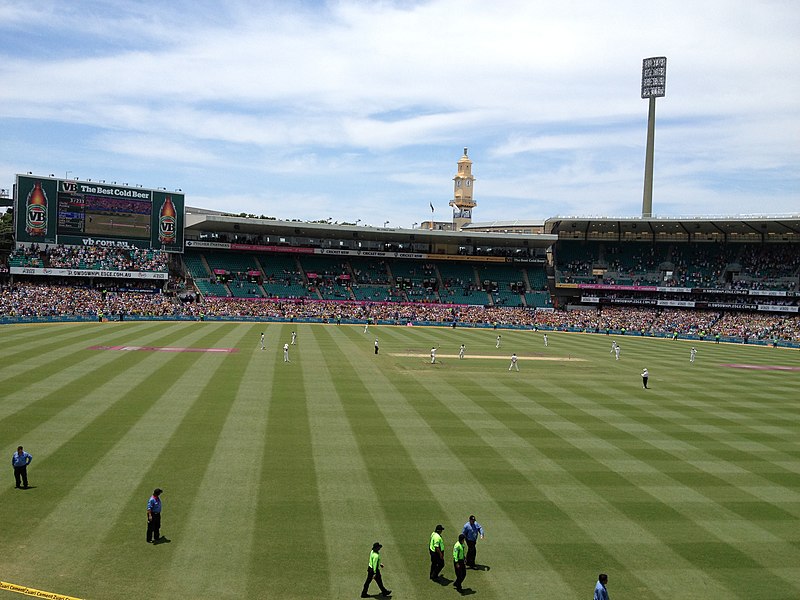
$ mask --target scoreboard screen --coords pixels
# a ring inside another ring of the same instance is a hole
[[[76,193],[71,194],[62,192],[58,194],[57,227],[57,235],[92,235],[142,239],[149,239],[151,234],[151,213],[152,205],[149,200],[136,200]]]
[[[70,245],[152,248],[175,252],[183,252],[184,196],[180,191],[170,192],[163,188],[157,190],[106,184],[102,182],[86,182],[28,175],[18,175],[15,190],[15,229],[17,242],[44,243],[56,243]]]

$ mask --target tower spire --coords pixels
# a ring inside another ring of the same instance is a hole
[[[473,196],[473,186],[475,178],[472,174],[472,161],[468,156],[468,148],[464,146],[464,153],[457,163],[457,173],[453,179],[454,183],[454,197],[449,203],[453,208],[453,229],[456,231],[460,230],[466,225],[471,223],[472,210],[476,205]]]

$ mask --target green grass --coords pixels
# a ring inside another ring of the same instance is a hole
[[[384,579],[397,599],[457,597],[457,592],[428,581],[427,537],[441,521],[448,549],[471,512],[488,531],[478,548],[478,561],[491,569],[469,572],[465,584],[480,598],[589,598],[599,571],[608,572],[613,599],[797,599],[800,593],[800,372],[726,368],[727,363],[800,367],[800,351],[700,342],[696,364],[689,365],[689,342],[623,336],[621,361],[614,361],[607,336],[551,333],[544,349],[541,333],[503,330],[502,349],[495,349],[495,331],[435,328],[346,326],[151,322],[3,326],[0,330],[0,431],[8,468],[0,496],[0,580],[86,599],[265,598],[358,598],[372,542],[383,543]],[[163,533],[171,542],[153,546],[145,544],[145,505],[153,487],[164,488]],[[91,345],[120,345],[239,348],[232,354],[88,350]],[[19,443],[32,453],[31,490],[14,490],[9,458]],[[280,349],[294,328],[299,338],[286,365]],[[522,357],[519,373],[507,371],[512,350]],[[649,368],[651,390],[642,390],[639,372]],[[430,365],[430,346],[439,345],[440,364]],[[259,351],[259,332],[266,332],[269,351]],[[467,359],[456,359],[459,344],[466,343]],[[380,356],[373,355],[374,337],[380,338]],[[444,574],[453,580],[450,560]]]

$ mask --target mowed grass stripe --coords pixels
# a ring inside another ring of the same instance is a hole
[[[509,442],[509,432],[492,421],[490,415],[478,407],[473,394],[467,394],[441,380],[433,384],[429,377],[400,382],[399,389],[407,396],[418,415],[440,438],[446,454],[456,462],[451,471],[458,475],[449,482],[449,492],[462,485],[471,492],[460,504],[463,525],[468,514],[475,513],[488,531],[487,541],[479,542],[479,563],[491,565],[491,577],[484,577],[482,573],[475,573],[475,586],[483,593],[486,586],[492,587],[495,597],[501,598],[510,593],[505,583],[512,576],[523,590],[530,587],[547,597],[567,597],[580,595],[580,579],[570,581],[548,558],[539,552],[538,519],[544,516],[518,510],[518,502],[536,502],[536,506],[545,506],[544,497],[531,480],[524,475],[506,458],[503,451],[509,447],[516,454],[521,445]],[[489,403],[502,401],[500,397],[485,389],[481,397]],[[604,557],[604,550],[595,551],[596,561],[611,565]],[[508,546],[515,549],[510,555],[505,551]],[[412,388],[418,388],[415,395]]]
[[[673,495],[668,496],[672,501],[669,507],[663,504],[665,490],[677,488],[673,482],[657,486],[651,481],[649,486],[637,486],[642,490],[652,495],[662,506],[654,510],[650,501],[639,504],[647,509],[642,523],[650,524],[653,515],[659,514],[659,521],[673,521],[667,534],[658,534],[656,528],[652,527],[652,532],[659,535],[667,544],[671,536],[675,535],[680,525],[682,534],[676,534],[684,539],[694,537],[693,545],[682,545],[672,548],[691,562],[692,557],[706,549],[713,548],[717,554],[726,558],[737,557],[736,564],[745,568],[754,566],[759,560],[759,554],[748,554],[731,545],[721,541],[713,530],[702,526],[705,524],[697,520],[694,505],[684,505]],[[706,502],[716,504],[714,511],[724,516],[727,511],[706,494],[706,490],[716,490],[719,486],[712,485],[713,480],[722,481],[718,478],[697,467],[696,472],[709,484],[707,488],[698,486],[698,480],[693,477],[690,482],[685,482],[686,487],[679,493],[678,497],[697,498],[693,494],[700,492],[705,498]],[[617,488],[623,488],[623,478],[629,486],[633,482],[629,473],[615,471],[614,475],[618,483]],[[637,506],[628,500],[622,499],[615,505],[628,515],[632,506]],[[691,527],[691,522],[706,530],[705,541],[699,539],[697,527]],[[711,575],[718,579],[721,584],[728,584],[729,580],[723,575],[712,571]],[[771,582],[771,589],[779,590],[785,582]],[[670,473],[670,478],[679,483],[683,478],[680,474]],[[689,548],[697,548],[694,553],[690,553]],[[635,494],[630,491],[630,498],[635,498]]]
[[[698,466],[702,468],[704,462],[710,463],[708,469],[727,474],[734,481],[738,473],[749,472],[758,479],[748,483],[758,485],[773,484],[791,490],[800,489],[800,462],[791,467],[793,456],[779,448],[788,443],[787,448],[800,436],[800,428],[791,429],[770,427],[765,431],[756,417],[736,413],[735,407],[724,409],[719,406],[723,398],[716,398],[717,394],[695,395],[687,416],[677,412],[664,419],[675,424],[679,434],[689,439],[696,438],[692,445],[705,451],[707,457],[701,457]],[[684,403],[679,390],[672,398],[682,408]],[[707,410],[702,410],[699,406],[705,406]]]
[[[109,359],[96,353],[85,352],[82,356],[85,367],[74,367],[83,374],[74,379],[69,379],[73,374],[59,368],[51,375],[47,373],[49,393],[36,399],[23,410],[18,410],[0,421],[0,437],[22,440],[37,456],[37,476],[51,480],[51,489],[69,490],[71,476],[81,474],[90,467],[91,453],[103,446],[100,442],[113,442],[113,434],[124,429],[126,421],[116,419],[115,413],[111,413],[110,429],[90,429],[95,421],[109,412],[128,389],[145,381],[147,372],[139,373],[136,369],[143,361],[156,364],[167,360],[152,353],[122,353]],[[77,442],[87,445],[90,453],[81,457],[79,464],[83,469],[74,469],[71,461],[76,457],[64,445],[81,435]],[[178,333],[162,329],[161,341],[177,340]],[[60,474],[66,468],[69,477]],[[10,404],[7,397],[2,405]],[[0,492],[1,498],[8,490]],[[114,410],[126,410],[118,407]]]
[[[274,375],[269,393],[268,414],[257,496],[256,520],[253,525],[256,543],[250,556],[247,589],[248,596],[253,598],[266,597],[294,599],[328,596],[329,570],[327,558],[322,551],[326,546],[309,425],[307,403],[313,401],[306,393],[303,374],[305,369],[314,369],[314,365],[307,365],[301,352],[290,351],[290,363],[284,363],[282,350],[274,354]],[[280,340],[289,343],[294,325],[286,324],[279,328]]]
[[[49,364],[53,359],[68,360],[72,353],[85,350],[88,346],[99,345],[119,345],[128,335],[129,328],[123,327],[113,324],[82,324],[79,329],[74,327],[63,330],[56,326],[49,326],[40,331],[33,331],[38,335],[31,335],[23,338],[17,337],[15,343],[6,345],[4,336],[3,351],[0,355],[0,384],[4,387],[13,387],[16,380],[24,382],[29,381],[43,365]],[[159,323],[150,323],[146,329],[152,333],[157,333],[161,328]],[[6,328],[0,328],[4,332]]]
[[[715,417],[711,402],[703,418],[696,414],[697,399],[705,396],[697,396],[691,407],[687,407],[688,414],[681,412],[682,404],[680,391],[675,394],[655,396],[648,393],[640,394],[635,403],[631,402],[626,408],[615,408],[616,412],[606,409],[588,412],[592,417],[605,416],[626,431],[632,431],[631,424],[636,423],[643,426],[634,429],[640,432],[639,438],[651,436],[654,430],[686,440],[686,450],[706,450],[709,461],[720,461],[720,467],[735,471],[744,470],[739,461],[756,461],[764,466],[773,464],[773,459],[761,459],[753,453],[772,455],[775,459],[790,458],[787,454],[779,451],[772,445],[772,441],[783,441],[782,437],[774,437],[768,434],[753,435],[752,428],[738,425],[739,420],[731,417],[735,414],[726,410],[723,415]],[[665,408],[673,402],[678,403],[676,409]],[[737,464],[732,463],[729,456],[734,456]],[[747,450],[739,448],[743,443]],[[607,396],[609,403],[613,398]]]
[[[49,323],[31,325],[13,324],[0,324],[0,362],[0,377],[10,364],[19,363],[24,355],[33,348],[38,348],[50,344],[55,344],[63,340],[69,340],[87,336],[88,334],[86,325],[82,323],[66,323],[62,324]]]
[[[164,368],[151,376],[154,396],[159,403],[175,402],[181,406],[178,411],[168,411],[175,419],[159,420],[155,402],[148,407],[145,417],[153,426],[146,439],[151,445],[140,445],[137,451],[143,460],[134,480],[126,485],[127,494],[118,518],[107,533],[94,558],[96,597],[113,597],[116,591],[105,586],[113,582],[127,590],[128,597],[145,598],[176,597],[162,595],[169,582],[171,562],[181,542],[192,534],[185,532],[193,526],[189,518],[203,475],[232,402],[232,394],[229,383],[240,377],[246,365],[240,354],[207,355],[202,353],[177,353],[187,366],[187,372],[196,374],[197,381],[185,387],[175,385],[181,371]],[[170,543],[150,546],[145,543],[145,508],[149,496],[155,486],[164,488],[164,509],[161,534],[170,539]],[[237,325],[225,323],[198,323],[193,326],[202,336],[196,344],[203,346],[236,345],[243,332]],[[195,569],[195,576],[201,578],[209,575]]]
[[[372,344],[364,344],[355,328],[323,328],[318,334],[319,343],[339,345],[342,361],[333,383],[367,471],[374,493],[385,516],[375,525],[372,541],[378,540],[385,546],[382,554],[384,561],[393,566],[386,573],[386,585],[398,593],[412,594],[416,598],[427,598],[431,590],[441,595],[441,589],[427,578],[430,562],[426,546],[433,527],[440,521],[452,531],[446,510],[426,481],[408,449],[414,447],[426,454],[432,443],[439,444],[428,431],[408,426],[403,417],[409,414],[406,401],[382,371],[386,356],[374,355]],[[358,564],[363,577],[371,543],[367,537]],[[445,570],[452,579],[452,564]],[[377,526],[387,526],[389,530],[378,530]]]
[[[323,332],[323,326],[308,325],[300,327],[297,353],[302,353],[303,363],[313,365],[313,369],[303,369],[304,384],[309,400],[307,406],[329,571],[329,598],[356,598],[363,583],[366,567],[366,560],[372,543],[378,538],[388,549],[396,546],[396,541],[389,537],[389,519],[383,509],[370,479],[365,460],[357,444],[334,381],[346,367],[339,359],[340,355],[353,350],[349,345],[339,346],[333,341],[333,337]],[[401,573],[398,561],[387,553],[386,559],[390,566],[386,581],[401,594],[403,587],[398,577]]]
[[[260,484],[258,477],[264,452],[267,412],[270,399],[267,391],[270,387],[275,365],[273,357],[279,341],[277,327],[266,328],[256,325],[239,325],[234,332],[244,334],[232,343],[241,349],[241,358],[247,361],[241,377],[229,382],[233,401],[217,440],[187,517],[188,524],[175,546],[169,572],[158,595],[163,598],[226,598],[235,599],[247,597],[247,578],[243,572],[246,562],[242,559],[251,553],[255,540],[254,523],[262,519],[256,512],[255,498]],[[261,330],[265,332],[265,344],[271,351],[261,351],[258,342]]]
[[[86,350],[88,345],[92,345],[96,338],[82,338],[79,342],[44,355],[30,364],[23,362],[19,373],[0,382],[3,402],[0,406],[0,433],[7,425],[20,435],[26,431],[21,428],[21,422],[32,421],[34,417],[44,418],[68,402],[76,389],[80,393],[92,387],[95,381],[103,382],[130,360],[143,360],[146,353],[129,360],[124,353]],[[148,327],[146,339],[153,344],[165,343],[178,338],[174,333],[165,336],[163,327],[154,328]]]
[[[402,415],[395,415],[397,408],[387,410],[387,423],[404,433],[400,437],[408,453],[430,488],[444,502],[447,509],[445,524],[451,523],[450,546],[470,512],[482,514],[484,524],[495,533],[489,538],[514,547],[514,552],[509,555],[492,543],[484,544],[478,561],[491,564],[493,577],[485,577],[476,572],[469,582],[482,593],[494,597],[507,597],[508,590],[504,583],[510,575],[518,581],[520,588],[535,587],[548,595],[562,593],[570,587],[537,552],[529,534],[529,522],[514,521],[491,500],[503,495],[504,490],[498,490],[498,481],[507,481],[510,476],[490,443],[485,443],[472,433],[462,416],[462,406],[457,410],[450,408],[455,400],[446,388],[437,392],[441,364],[431,365],[429,359],[403,358],[393,362],[400,364],[414,364],[414,377],[398,376],[391,362],[383,367],[378,374],[367,373],[363,379],[385,388],[393,388],[402,401],[394,404],[405,407]],[[421,330],[395,330],[406,339],[393,343],[406,346],[421,345],[414,337]],[[453,346],[452,333],[446,329],[424,328],[429,341],[432,331],[441,336],[443,344]],[[463,361],[448,359],[448,363],[463,366]],[[509,484],[507,488],[520,492],[519,485]],[[514,483],[528,487],[527,483],[517,479]],[[419,437],[414,437],[407,432],[419,432]],[[382,375],[389,379],[385,382],[381,380]]]
[[[554,563],[560,572],[572,572],[575,578],[580,579],[593,570],[612,570],[617,574],[619,591],[642,598],[642,592],[664,589],[668,575],[651,570],[657,565],[670,564],[681,570],[688,590],[701,589],[712,597],[721,597],[729,592],[724,586],[718,586],[705,574],[665,546],[659,537],[614,502],[614,497],[637,497],[636,486],[617,476],[618,483],[612,486],[610,480],[615,474],[572,443],[589,434],[570,427],[576,436],[564,437],[562,423],[570,421],[547,408],[542,414],[541,389],[531,391],[529,381],[522,385],[521,380],[500,385],[498,390],[507,400],[510,410],[487,407],[489,411],[530,444],[536,455],[536,462],[551,461],[562,469],[561,474],[539,473],[532,468],[527,476],[536,481],[547,502],[534,501],[527,509],[541,513],[536,520],[538,546]],[[598,565],[605,555],[594,552],[599,546],[610,560]],[[531,416],[527,407],[531,403],[535,408]],[[649,497],[639,491],[638,497],[643,500]],[[519,507],[524,510],[527,504],[516,501]]]
[[[546,594],[553,589],[562,590],[567,587],[557,573],[551,571],[543,560],[536,560],[537,556],[529,541],[493,501],[494,490],[473,473],[472,461],[466,462],[461,454],[452,452],[447,438],[460,417],[443,411],[439,418],[430,423],[418,408],[437,401],[430,389],[427,394],[423,383],[431,380],[428,374],[438,366],[430,364],[427,354],[431,346],[439,343],[439,350],[449,347],[454,355],[459,350],[447,328],[391,328],[383,340],[389,339],[388,346],[390,351],[400,348],[422,348],[423,358],[383,359],[379,375],[368,373],[362,377],[366,385],[391,390],[393,395],[401,394],[394,405],[404,407],[402,416],[393,408],[387,411],[386,421],[399,432],[398,436],[427,485],[444,506],[444,518],[418,516],[406,526],[413,531],[416,527],[418,540],[407,540],[408,545],[423,544],[436,520],[441,521],[446,525],[447,565],[445,572],[451,580],[453,576],[450,555],[451,546],[470,512],[482,514],[484,524],[493,532],[488,539],[496,541],[483,543],[478,562],[492,565],[492,577],[486,577],[480,572],[471,573],[466,582],[484,596],[502,598],[509,594],[505,581],[510,574],[517,580],[519,588],[524,589],[535,586]],[[398,378],[397,362],[421,365],[419,376],[411,380],[404,375]],[[414,575],[424,582],[427,569],[424,551],[415,555],[417,566]],[[429,586],[424,597],[439,597],[435,586]],[[510,554],[502,552],[507,546],[516,549]],[[487,339],[486,332],[469,331]],[[459,332],[458,345],[463,338],[464,330]],[[382,362],[374,357],[368,364]]]
[[[62,441],[63,451],[73,463],[50,474],[36,467],[37,489],[24,498],[13,498],[27,504],[26,509],[44,517],[34,529],[29,521],[21,523],[17,532],[26,549],[15,569],[25,581],[39,581],[46,576],[53,589],[71,589],[71,595],[82,597],[110,597],[116,590],[102,587],[108,580],[100,576],[87,581],[85,573],[74,569],[74,563],[92,564],[98,569],[98,559],[119,555],[119,547],[115,544],[103,551],[104,541],[117,519],[131,518],[122,512],[144,469],[148,469],[155,458],[154,449],[167,440],[163,433],[164,422],[171,426],[186,409],[182,402],[176,401],[169,392],[192,385],[197,376],[173,378],[174,374],[186,374],[197,361],[218,362],[220,357],[193,353],[164,355],[147,352],[149,358],[136,366],[138,373],[121,372],[119,378],[128,379],[130,387],[115,386],[113,381],[96,392],[108,407],[78,434]],[[66,487],[57,487],[65,477],[60,471],[68,469],[81,476]],[[55,503],[52,510],[45,514],[45,498]],[[37,553],[39,559],[35,565],[29,562],[31,553]],[[190,343],[201,336],[195,334],[194,338],[181,338]],[[137,524],[143,520],[139,510]],[[210,340],[206,331],[205,341]]]
[[[717,502],[729,494],[730,488],[738,488],[754,479],[760,479],[755,472],[749,473],[740,465],[730,463],[726,460],[716,460],[712,457],[706,457],[704,447],[708,447],[710,443],[705,444],[701,442],[692,446],[687,445],[687,450],[681,453],[682,464],[696,466],[696,472],[708,474],[708,486],[703,487],[712,490],[723,490],[709,498],[707,493],[702,498],[698,495],[693,497],[695,501],[702,501],[715,504],[715,518],[724,519],[735,519],[737,515],[727,514]],[[598,448],[594,453],[610,468],[622,471],[631,471],[634,475],[644,470],[636,466],[637,455],[634,451],[633,456],[624,456],[620,459]],[[660,488],[653,479],[652,474],[647,473],[648,483],[654,495],[666,489],[681,489],[677,493],[683,497],[691,497],[689,488],[682,489],[673,482],[662,483]],[[648,427],[639,434],[633,442],[640,446],[648,439],[658,435],[661,430]],[[717,473],[729,473],[728,477],[723,480],[713,475]],[[618,443],[624,439],[616,436],[614,441]],[[767,532],[763,532],[762,537],[771,537]],[[625,450],[637,447],[626,445]],[[643,405],[656,403],[642,401]],[[648,452],[648,456],[652,458],[652,453]],[[619,423],[613,422],[614,427]],[[617,446],[622,450],[622,445]],[[652,464],[651,460],[646,464]]]
[[[578,497],[581,506],[587,503],[605,503],[604,499],[593,492],[591,487],[579,483],[569,475],[570,462],[578,463],[581,454],[570,447],[569,440],[564,439],[563,424],[568,424],[570,429],[580,436],[581,430],[547,409],[542,410],[541,399],[535,388],[536,382],[518,377],[515,371],[505,377],[506,384],[499,384],[491,389],[506,398],[506,402],[487,402],[482,393],[479,404],[530,444],[535,453],[530,459],[530,468],[524,470],[528,477],[534,477],[547,499],[555,502],[562,501],[568,505],[571,498]],[[577,543],[582,539],[601,536],[602,532],[596,529],[594,521],[584,521],[576,513],[575,524],[580,528],[572,531],[556,518],[544,526],[545,531],[539,533],[539,540],[558,540],[560,544],[566,542]],[[476,388],[488,389],[487,383],[472,381],[459,381],[456,385],[463,386],[465,393],[475,393]],[[564,490],[564,495],[552,494],[549,490],[555,488]],[[553,472],[553,464],[561,465],[562,472]],[[521,458],[514,458],[514,463],[521,463]],[[585,565],[586,569],[592,569],[592,565]],[[551,528],[553,533],[546,534]],[[517,391],[514,386],[521,387]]]
[[[666,416],[653,415],[649,410],[658,411],[661,415],[665,414],[661,404],[666,403],[664,398],[654,400],[652,395],[642,394],[636,406],[631,405],[626,409],[625,418],[640,423],[646,427],[631,435],[641,440],[652,440],[660,433],[665,433],[684,442],[684,446],[680,448],[674,447],[669,450],[673,457],[696,467],[698,471],[705,473],[719,481],[738,489],[747,487],[777,485],[788,490],[795,489],[799,479],[796,473],[785,471],[766,478],[765,468],[768,464],[773,471],[781,469],[771,461],[763,461],[759,464],[757,458],[751,453],[740,452],[737,458],[742,459],[733,463],[729,457],[733,450],[722,451],[729,442],[723,439],[727,418],[720,418],[716,426],[708,425],[699,431],[688,419],[678,417],[680,412],[670,409]],[[757,469],[748,470],[742,460],[756,463]],[[769,436],[765,436],[761,443],[764,448],[769,448]],[[800,500],[800,495],[791,491],[794,500]],[[770,502],[769,498],[760,495],[759,500]],[[778,497],[786,498],[784,492],[779,492]],[[644,417],[638,420],[633,411]],[[711,427],[715,434],[706,433]],[[710,453],[706,448],[717,449]]]

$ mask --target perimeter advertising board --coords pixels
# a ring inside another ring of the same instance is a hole
[[[171,252],[182,252],[184,236],[184,194],[155,190],[27,175],[16,175],[15,222],[16,241],[27,243],[162,249]]]

